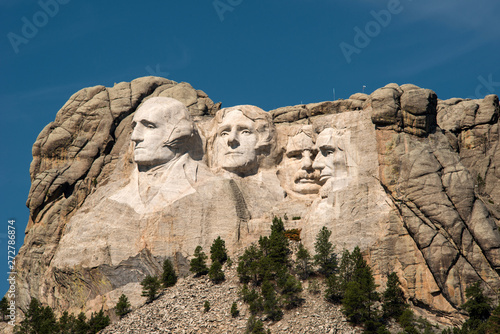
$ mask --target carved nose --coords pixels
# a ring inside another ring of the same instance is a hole
[[[319,169],[319,170],[324,168],[325,166],[324,162],[324,158],[322,154],[320,153],[318,153],[317,156],[314,161],[312,165],[313,168],[315,169]]]
[[[239,146],[239,143],[237,134],[234,132],[230,132],[227,141],[228,145],[232,148]]]
[[[305,170],[313,168],[312,167],[312,162],[310,154],[308,151],[305,151],[303,155],[302,162],[301,160],[302,165],[302,169],[306,169]]]
[[[138,128],[137,126],[135,127],[131,135],[131,139],[132,141],[137,143],[143,141],[143,137],[141,132]]]

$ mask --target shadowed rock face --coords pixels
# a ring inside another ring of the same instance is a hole
[[[465,287],[472,282],[481,281],[487,292],[492,294],[500,288],[500,234],[497,227],[500,216],[500,157],[498,120],[499,106],[498,97],[491,95],[482,100],[438,100],[435,92],[412,85],[390,84],[368,95],[358,93],[345,100],[279,108],[267,113],[254,106],[238,106],[221,110],[202,92],[189,85],[155,77],[145,77],[109,88],[101,86],[84,89],[73,95],[58,113],[55,120],[43,129],[33,147],[33,161],[30,169],[32,184],[27,204],[31,211],[25,241],[16,262],[18,274],[18,305],[26,310],[31,295],[59,310],[88,311],[113,308],[122,292],[126,294],[134,306],[143,302],[139,283],[147,274],[160,274],[162,259],[171,258],[181,274],[187,274],[188,262],[198,244],[207,251],[214,238],[220,235],[233,255],[268,232],[273,215],[296,217],[285,221],[285,228],[301,228],[302,242],[312,251],[317,232],[325,225],[329,228],[338,251],[358,245],[373,268],[377,283],[384,287],[387,274],[396,270],[407,295],[416,307],[439,315],[444,322],[457,320],[456,308],[465,301]],[[155,101],[154,97],[162,97],[176,105],[165,124],[156,125],[153,111],[144,112]],[[160,155],[148,150],[159,142]],[[182,118],[187,126],[177,126]],[[148,128],[150,122],[158,128]]]

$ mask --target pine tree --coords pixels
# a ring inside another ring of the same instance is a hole
[[[350,278],[348,281],[344,281],[344,277],[339,275],[339,280],[338,285],[343,293],[342,304],[344,313],[349,320],[355,323],[363,323],[369,321],[374,321],[378,316],[377,312],[374,306],[375,302],[379,300],[379,296],[376,290],[376,285],[370,268],[362,256],[359,247],[355,247],[352,253],[344,252],[343,259],[346,272],[340,272],[338,273]]]
[[[263,254],[263,257],[268,257],[270,252],[270,246],[269,237],[265,236],[260,236],[258,243],[260,249]]]
[[[32,298],[30,304],[23,320],[20,325],[16,330],[16,333],[32,333],[47,334],[51,334],[58,331],[58,324],[56,320],[55,316],[50,306],[43,307],[36,298]]]
[[[327,285],[327,289],[325,293],[325,297],[327,301],[334,303],[341,303],[346,289],[347,283],[351,281],[355,268],[355,264],[353,258],[348,250],[344,250],[341,258],[340,265],[337,272],[328,276],[326,281]]]
[[[262,238],[259,241],[263,246],[261,246],[262,254],[258,263],[257,268],[257,281],[254,282],[255,285],[259,285],[265,280],[269,280],[274,279],[276,275],[284,266],[281,264],[276,264],[270,256],[271,250],[270,252],[270,247],[269,238],[266,237]],[[263,248],[264,245],[267,249]]]
[[[143,287],[142,294],[143,297],[147,297],[147,301],[145,302],[149,303],[153,301],[156,297],[157,292],[160,288],[161,283],[157,276],[153,276],[147,275],[141,283]]]
[[[363,298],[365,301],[362,306],[362,309],[365,314],[363,321],[373,320],[378,317],[378,315],[374,306],[375,302],[379,300],[379,295],[376,291],[376,286],[374,278],[371,269],[363,258],[360,251],[359,247],[355,247],[355,248],[351,254],[352,259],[355,265],[355,269],[353,274],[352,279],[360,284],[362,288]]]
[[[211,246],[210,252],[211,256],[210,255],[212,263],[217,262],[217,261],[222,265],[225,263],[228,257],[227,255],[227,251],[225,247],[225,241],[220,238],[222,237],[218,236],[218,238],[214,240]]]
[[[250,290],[247,284],[244,284],[241,291],[240,290],[240,295],[244,302],[247,303],[251,302],[252,301],[258,297],[258,294],[255,289]]]
[[[387,319],[390,318],[398,319],[404,311],[408,306],[404,297],[404,293],[400,287],[400,283],[397,274],[393,271],[388,277],[387,287],[383,294],[383,303],[382,307],[383,311],[383,317]]]
[[[172,263],[169,258],[165,259],[163,265],[162,282],[164,287],[166,288],[171,287],[175,285],[177,281],[177,277]]]
[[[39,319],[40,315],[40,304],[36,298],[32,298],[29,305],[28,309],[25,314],[25,318],[20,322],[19,327],[17,327],[15,333],[18,334],[28,334],[32,332],[34,326]]]
[[[469,313],[470,319],[475,319],[483,321],[487,320],[489,317],[491,312],[490,299],[484,295],[481,287],[480,282],[477,282],[466,288],[466,294],[467,302],[461,306]]]
[[[466,288],[466,294],[467,302],[461,306],[469,313],[469,318],[462,326],[461,333],[467,333],[475,331],[484,332],[485,323],[491,315],[491,308],[490,304],[491,300],[486,296],[484,295],[479,281]]]
[[[124,316],[130,312],[130,310],[131,304],[130,304],[126,295],[122,294],[119,298],[119,300],[116,305],[115,308],[115,312],[117,316],[119,316],[120,320]]]
[[[82,312],[80,312],[76,319],[75,324],[75,334],[87,334],[90,328],[87,322],[87,319],[84,313]]]
[[[360,249],[358,246],[356,246],[350,255],[351,261],[354,267],[352,274],[354,276],[356,275],[356,271],[360,268],[366,267],[367,266],[366,262],[362,256]]]
[[[88,332],[90,334],[95,334],[106,327],[110,324],[110,321],[109,316],[105,315],[104,314],[102,307],[101,310],[97,313],[92,313],[90,318],[88,322],[89,329]]]
[[[219,261],[215,260],[217,261],[213,262],[209,270],[209,274],[208,274],[210,279],[213,283],[218,284],[224,281],[225,280],[225,276],[223,271],[222,270],[222,265]]]
[[[41,334],[51,334],[59,331],[58,324],[54,313],[51,307],[50,306],[46,306],[41,308],[41,311],[39,324],[38,328],[35,328],[36,333]]]
[[[283,305],[285,309],[292,309],[300,306],[305,300],[299,296],[302,291],[302,285],[292,274],[288,274],[284,283],[280,285],[281,290],[281,294],[283,298]]]
[[[334,252],[334,248],[333,244],[329,240],[332,232],[328,230],[324,225],[323,227],[318,233],[316,237],[316,241],[314,245],[316,254],[314,255],[314,259],[315,263],[319,268],[320,273],[327,277],[336,272],[337,268],[337,262],[336,255]]]
[[[327,288],[325,292],[325,299],[329,302],[337,304],[341,303],[342,300],[344,296],[345,289],[343,289],[343,285],[340,279],[341,275],[333,274],[329,276],[328,277],[326,281]]]
[[[255,315],[263,311],[264,309],[263,305],[263,301],[258,292],[254,289],[250,290],[247,285],[245,283],[240,293],[243,300],[243,301],[249,305],[250,314]]]
[[[362,288],[358,282],[352,281],[347,284],[346,289],[344,293],[344,297],[342,301],[342,310],[344,314],[350,322],[357,324],[361,324],[366,318],[365,308],[361,305],[366,301],[364,297]]]
[[[249,310],[252,315],[256,315],[264,311],[264,301],[262,297],[257,294],[257,298],[249,302]]]
[[[283,313],[280,308],[278,302],[273,284],[270,281],[266,280],[262,284],[262,294],[264,298],[264,311],[268,318],[273,321],[278,321],[282,319]]]
[[[289,265],[289,257],[291,253],[289,246],[289,239],[285,235],[285,231],[283,222],[281,218],[274,217],[272,222],[271,229],[271,233],[269,237],[268,253],[268,257],[274,269],[277,270],[281,267]]]
[[[266,334],[263,323],[260,319],[256,319],[253,315],[248,319],[247,325],[246,334]]]
[[[492,313],[487,322],[484,328],[486,334],[491,334],[500,333],[500,304],[499,304]]]
[[[310,276],[311,272],[311,257],[308,251],[303,245],[302,243],[299,243],[298,250],[296,256],[296,270],[299,277],[303,280],[305,280]]]
[[[0,312],[2,316],[2,321],[5,321],[5,317],[9,315],[9,313],[8,306],[9,308],[9,303],[6,297],[4,296],[0,301]]]
[[[398,322],[404,330],[404,334],[421,334],[415,326],[415,318],[414,314],[412,310],[408,308],[408,309],[404,310],[401,316],[399,317]]]
[[[208,268],[206,264],[207,256],[203,251],[201,246],[197,246],[194,253],[194,257],[190,262],[190,271],[194,273],[195,273],[195,277],[200,277],[198,276],[206,275],[208,272]]]
[[[238,317],[240,313],[237,307],[237,303],[235,302],[233,302],[231,308],[230,313],[231,311],[231,316],[234,318]]]
[[[204,303],[204,311],[205,313],[209,311],[210,309],[210,305],[209,301],[206,300]]]
[[[259,282],[259,269],[261,265],[260,261],[262,260],[263,254],[261,250],[254,244],[253,244],[246,248],[242,256],[240,256],[237,271],[240,281],[240,282],[245,284],[252,282],[257,286]]]
[[[71,334],[74,330],[74,323],[76,319],[72,313],[71,317],[68,312],[64,311],[62,315],[59,319],[58,321],[59,329],[61,334]]]

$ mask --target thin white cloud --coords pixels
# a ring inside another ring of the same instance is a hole
[[[41,87],[35,88],[31,90],[26,90],[20,91],[13,93],[0,95],[0,99],[4,100],[7,99],[16,99],[20,98],[25,99],[35,99],[42,98],[45,96],[56,96],[69,90],[76,91],[86,87],[85,84],[79,83],[71,83],[73,84],[56,85],[58,86]]]
[[[403,10],[398,16],[404,17],[404,24],[409,25],[423,21],[433,21],[450,29],[461,31],[468,31],[472,30],[487,35],[492,35],[496,36],[500,35],[500,21],[497,16],[500,10],[500,3],[495,0],[488,0],[478,1],[473,3],[469,0],[442,0],[438,1],[432,0],[399,0]],[[389,0],[385,1],[375,0],[359,0],[374,7],[373,10],[380,10],[387,6]]]
[[[408,76],[410,77],[447,63],[454,59],[471,52],[488,43],[488,39],[478,40],[472,40],[463,44],[457,44],[452,47],[448,45],[443,45],[441,48],[432,50],[432,55],[421,54],[415,55],[415,59],[404,59],[404,66],[395,67],[398,76]]]
[[[492,38],[500,35],[498,12],[500,8],[499,4],[486,1],[472,4],[468,1],[445,1],[444,3],[438,2],[432,7],[418,6],[414,14],[412,14],[414,20],[434,20],[438,23],[443,25],[451,30],[458,31],[472,31],[479,33],[483,36],[488,36]]]

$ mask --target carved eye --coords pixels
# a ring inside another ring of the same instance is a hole
[[[241,134],[248,135],[252,134],[251,133],[251,131],[247,129],[245,129],[241,131]]]
[[[300,152],[292,152],[288,154],[287,153],[288,158],[292,159],[296,159],[298,160],[302,159],[302,152],[298,151]]]
[[[147,128],[153,129],[157,127],[156,126],[154,123],[144,120],[140,122],[142,123],[142,125]]]
[[[225,131],[221,132],[220,135],[222,137],[230,135],[229,134],[229,132]]]
[[[320,150],[323,152],[321,152],[323,156],[329,156],[334,154],[335,153],[335,149],[329,148],[328,149],[324,149]]]

